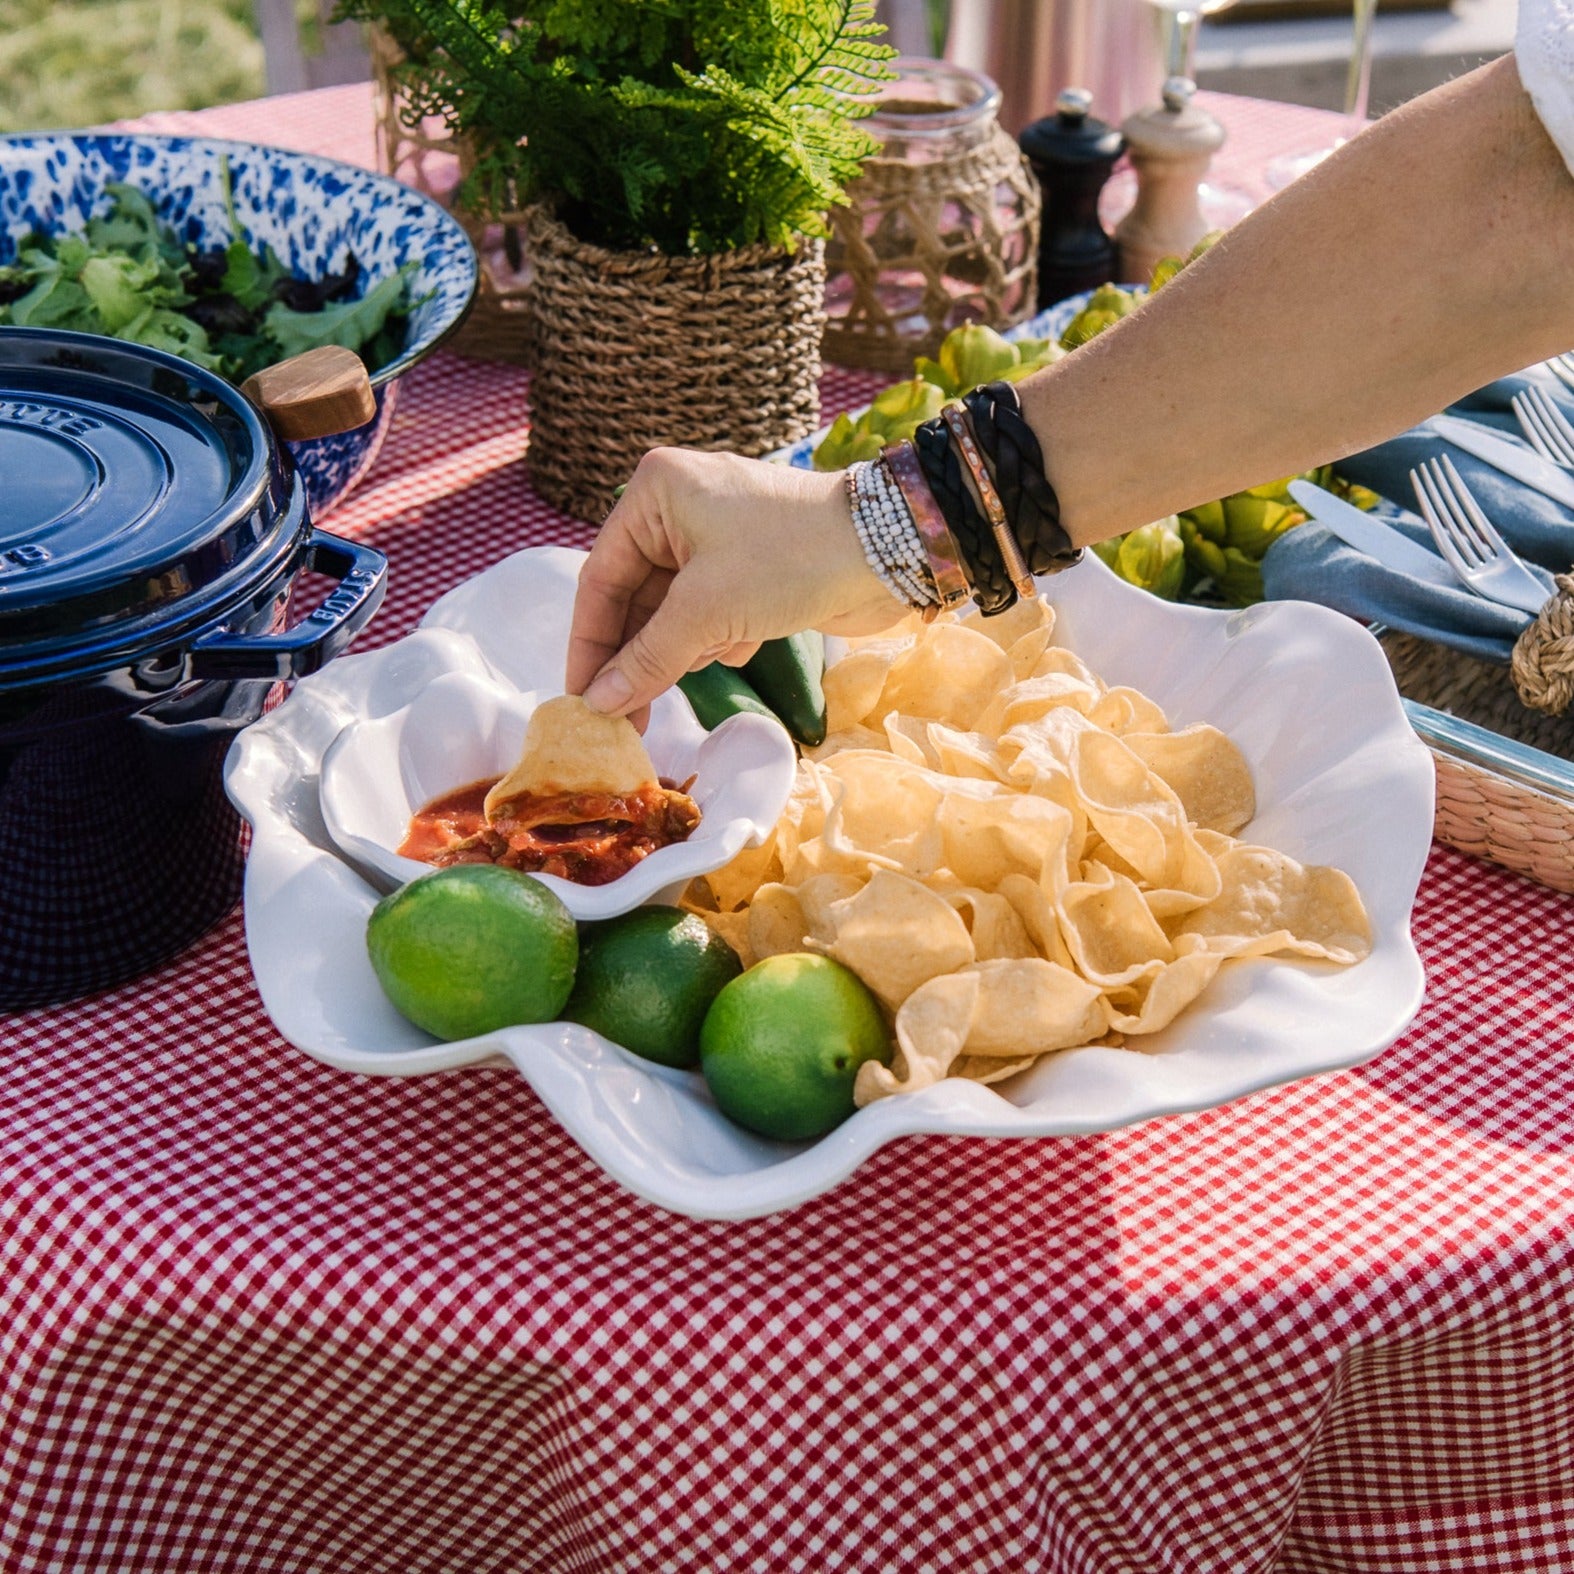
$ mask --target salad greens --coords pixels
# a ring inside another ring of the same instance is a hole
[[[128,183],[106,182],[110,211],[89,220],[80,234],[23,237],[14,262],[0,266],[0,324],[56,328],[103,334],[173,353],[236,382],[300,352],[330,343],[357,351],[372,372],[396,358],[405,344],[414,262],[352,299],[361,269],[351,254],[342,270],[313,281],[294,277],[269,246],[255,252],[240,235],[225,165],[222,180],[234,238],[226,247],[200,250],[185,243],[159,219],[147,194]]]

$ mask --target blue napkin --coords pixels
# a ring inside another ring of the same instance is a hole
[[[1466,591],[1433,586],[1387,568],[1344,544],[1313,520],[1281,537],[1263,559],[1266,598],[1314,600],[1363,620],[1420,636],[1483,659],[1507,663],[1518,634],[1529,620],[1524,614]],[[1426,524],[1409,509],[1414,497],[1408,473],[1425,459],[1446,454],[1508,545],[1529,563],[1552,594],[1551,570],[1567,572],[1574,563],[1574,513],[1442,439],[1423,424],[1335,465],[1340,475],[1380,493],[1401,511],[1383,510],[1386,520],[1431,551],[1434,547]],[[1492,427],[1501,435],[1518,440],[1520,431],[1510,405],[1511,396],[1533,382],[1548,392],[1574,421],[1574,392],[1538,368],[1497,380],[1455,404],[1448,412]]]

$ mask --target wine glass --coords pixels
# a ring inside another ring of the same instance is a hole
[[[1359,132],[1367,122],[1372,55],[1372,27],[1378,0],[1353,0],[1352,11],[1353,28],[1352,49],[1347,76],[1343,108],[1346,125],[1342,133],[1328,144],[1279,157],[1269,162],[1264,173],[1268,184],[1278,190],[1308,171]]]

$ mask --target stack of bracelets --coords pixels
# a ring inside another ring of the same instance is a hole
[[[931,618],[972,598],[984,617],[1003,612],[1021,598],[1035,595],[1034,577],[1073,566],[1082,557],[1060,524],[1058,499],[1044,472],[1039,445],[1023,414],[1015,387],[997,381],[972,391],[962,403],[916,429],[913,439],[890,446],[875,460],[853,465],[846,474],[854,522],[868,562],[894,596]]]

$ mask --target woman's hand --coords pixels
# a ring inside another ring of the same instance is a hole
[[[732,455],[666,448],[648,452],[604,526],[580,574],[567,661],[566,688],[609,715],[639,713],[683,674],[717,660],[740,666],[766,640],[812,628],[834,633],[873,633],[897,621],[906,611],[869,568],[854,529],[843,475],[810,472]]]

